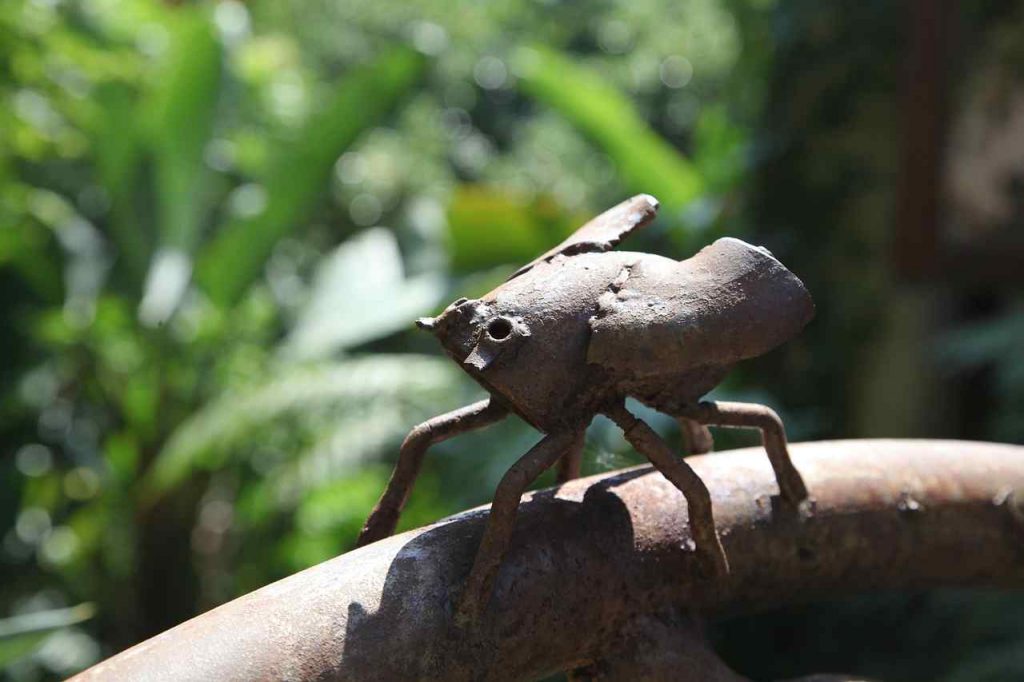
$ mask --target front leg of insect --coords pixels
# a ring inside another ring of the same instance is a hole
[[[456,608],[456,624],[462,626],[474,623],[486,607],[491,595],[494,581],[510,543],[521,498],[531,484],[545,471],[570,452],[579,450],[582,446],[584,430],[575,432],[567,431],[546,436],[511,467],[503,477],[495,492],[485,530],[471,570]]]
[[[414,483],[419,474],[425,453],[430,446],[466,432],[484,427],[502,419],[508,414],[507,408],[492,400],[484,400],[431,419],[416,426],[405,438],[400,449],[398,461],[385,490],[366,522],[356,543],[360,547],[390,536],[393,532]]]

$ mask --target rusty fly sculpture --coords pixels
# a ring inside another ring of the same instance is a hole
[[[720,239],[687,260],[677,261],[653,254],[611,251],[623,238],[652,221],[659,205],[653,197],[639,194],[585,224],[561,244],[515,272],[509,280],[478,300],[458,298],[437,317],[420,319],[417,324],[435,334],[448,354],[490,394],[490,398],[416,425],[403,442],[393,475],[358,539],[361,546],[392,534],[429,446],[497,421],[513,412],[546,435],[503,476],[497,488],[481,543],[456,609],[456,622],[471,623],[486,608],[492,585],[510,541],[521,495],[542,472],[559,462],[558,482],[578,476],[585,428],[598,413],[608,416],[622,429],[628,442],[683,493],[686,499],[691,533],[701,563],[716,575],[728,572],[727,560],[716,532],[708,488],[651,428],[624,407],[627,396],[678,419],[691,452],[707,452],[712,445],[708,425],[759,429],[784,502],[796,506],[807,498],[807,490],[788,453],[783,425],[774,411],[758,404],[700,401],[738,361],[763,354],[797,334],[813,316],[814,305],[802,282],[766,250],[732,238]]]

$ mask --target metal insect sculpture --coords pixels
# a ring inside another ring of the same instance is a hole
[[[561,244],[515,272],[510,279],[477,301],[460,297],[437,317],[418,320],[419,326],[435,334],[448,354],[490,394],[490,398],[416,425],[403,442],[394,473],[361,533],[360,546],[392,534],[429,446],[495,422],[513,412],[546,435],[503,476],[497,488],[481,544],[456,609],[456,622],[470,623],[485,609],[497,571],[509,544],[521,495],[542,472],[559,462],[558,481],[563,482],[578,476],[585,428],[598,413],[608,416],[622,429],[627,440],[685,495],[691,532],[702,564],[716,574],[729,571],[715,528],[709,491],[695,473],[649,426],[625,409],[627,396],[678,419],[691,452],[707,452],[712,445],[708,425],[759,429],[784,501],[795,506],[807,498],[807,490],[788,453],[783,425],[773,410],[756,404],[701,401],[737,361],[763,354],[797,334],[813,316],[814,306],[804,284],[765,249],[731,238],[721,238],[688,260],[676,261],[653,254],[611,251],[622,239],[653,220],[659,204],[653,197],[639,194],[585,224]]]

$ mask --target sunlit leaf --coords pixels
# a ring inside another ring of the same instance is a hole
[[[351,547],[369,512],[379,497],[391,469],[380,465],[364,467],[320,486],[304,495],[295,512],[296,530],[279,547],[286,564],[293,570],[298,570],[323,561]],[[399,532],[438,520],[449,510],[444,506],[438,504],[439,494],[437,477],[426,471],[417,479],[416,494],[411,497],[403,511],[398,527]]]
[[[448,210],[449,248],[453,267],[458,271],[471,272],[498,265],[518,265],[528,262],[562,240],[571,230],[585,222],[585,216],[571,216],[562,211],[555,202],[544,196],[528,200],[482,186],[460,185],[453,194]]]
[[[408,412],[395,401],[376,401],[361,409],[353,409],[338,420],[336,426],[310,448],[282,466],[266,483],[267,496],[278,506],[292,505],[311,490],[318,489],[339,478],[350,475],[373,458],[379,456],[385,446],[398,444],[411,427]]]
[[[154,160],[159,244],[149,268],[139,309],[140,320],[150,326],[161,324],[174,312],[186,290],[191,273],[191,251],[198,242],[207,201],[204,192],[209,185],[210,173],[203,162],[203,155],[212,133],[221,80],[221,46],[210,22],[201,11],[175,13],[170,47],[154,83],[148,114],[148,133]]]
[[[222,464],[231,447],[241,441],[253,429],[285,415],[335,404],[347,405],[384,397],[400,400],[406,395],[433,390],[443,391],[452,387],[455,370],[445,359],[412,355],[376,355],[318,367],[292,367],[262,384],[227,394],[207,405],[177,428],[159,454],[143,482],[144,499],[150,499],[180,484],[196,471]]]
[[[157,326],[167,321],[177,308],[188,287],[192,269],[192,263],[189,254],[179,248],[160,248],[155,253],[144,283],[142,299],[139,304],[138,313],[139,321],[148,326]]]
[[[535,46],[521,49],[516,55],[515,65],[523,91],[560,113],[584,133],[612,159],[624,183],[631,191],[654,194],[670,212],[683,208],[703,191],[702,179],[691,163],[678,151],[651,129],[626,96],[598,74],[550,48]]]
[[[231,304],[256,277],[277,241],[298,226],[321,195],[332,168],[340,155],[363,131],[380,122],[402,96],[419,78],[425,64],[423,56],[405,47],[389,53],[370,64],[352,71],[339,82],[333,97],[319,113],[311,118],[298,136],[278,149],[264,182],[267,194],[265,208],[255,216],[238,218],[225,226],[203,252],[197,268],[197,280],[212,299],[222,305]]]
[[[284,346],[284,354],[291,359],[309,360],[324,358],[342,349],[349,348],[409,327],[413,319],[430,311],[439,301],[445,289],[445,281],[438,272],[410,279],[405,278],[401,255],[393,232],[383,228],[374,228],[346,241],[323,259],[315,275],[312,292]]]
[[[50,635],[57,630],[83,622],[93,617],[95,610],[92,604],[86,603],[74,607],[36,612],[0,619],[0,669],[20,658],[31,653]]]

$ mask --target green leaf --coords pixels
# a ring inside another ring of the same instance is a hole
[[[284,354],[291,359],[307,360],[322,359],[340,350],[347,349],[410,327],[412,319],[429,312],[439,301],[445,290],[445,279],[437,273],[406,279],[397,242],[392,232],[383,228],[374,228],[348,240],[322,259],[315,275],[312,292],[283,348]]]
[[[153,245],[154,239],[147,219],[139,204],[143,193],[140,172],[144,155],[144,144],[137,120],[138,114],[135,94],[124,85],[110,84],[99,88],[95,96],[98,105],[94,122],[94,145],[97,175],[111,202],[108,232],[117,249],[117,263],[134,286],[141,286]]]
[[[150,501],[188,479],[194,472],[214,468],[223,464],[233,446],[237,446],[255,429],[276,419],[330,405],[358,405],[374,399],[389,398],[396,401],[405,399],[406,395],[451,388],[454,371],[446,359],[413,355],[375,355],[325,366],[288,368],[262,385],[229,392],[208,404],[178,427],[169,438],[143,480],[143,500]]]
[[[425,63],[421,54],[402,47],[347,75],[338,85],[334,96],[322,111],[312,117],[297,138],[278,149],[264,182],[267,194],[266,206],[262,212],[254,216],[235,219],[223,228],[202,254],[197,269],[197,280],[214,301],[222,306],[232,304],[257,276],[277,241],[298,226],[311,209],[322,192],[337,159],[357,138],[362,132],[378,123],[419,78]]]
[[[364,522],[386,483],[390,472],[390,467],[378,465],[366,467],[321,485],[303,496],[295,512],[296,530],[280,544],[279,551],[291,570],[299,570],[330,558],[354,542]],[[435,521],[451,510],[438,502],[445,499],[439,494],[437,477],[427,470],[417,479],[416,494],[411,497],[403,511],[398,527],[399,532]]]
[[[731,121],[724,107],[711,105],[703,108],[694,129],[694,164],[704,179],[709,190],[713,192],[725,192],[739,185],[744,166],[743,154],[745,138],[744,132]]]
[[[175,17],[166,58],[157,75],[148,113],[148,132],[154,156],[160,238],[162,246],[190,251],[198,240],[204,206],[200,194],[205,184],[203,154],[212,133],[221,80],[221,46],[210,20],[200,11],[185,12],[183,8]]]
[[[91,619],[95,611],[93,604],[83,603],[75,607],[30,613],[11,617],[6,619],[0,619],[0,669],[34,651],[54,631]]]
[[[367,465],[368,460],[379,455],[386,446],[395,445],[406,435],[410,427],[409,411],[394,402],[377,401],[339,418],[334,428],[310,448],[279,468],[265,481],[263,497],[279,507],[289,507],[308,496],[309,492],[330,484],[340,478],[351,475]]]
[[[148,131],[154,164],[159,246],[152,257],[144,285],[145,289],[139,308],[140,321],[152,327],[164,323],[176,309],[187,288],[191,273],[191,254],[200,239],[212,175],[202,160],[212,133],[220,89],[222,53],[220,42],[207,16],[201,10],[175,13],[168,53],[158,72],[148,109]]]
[[[9,266],[16,270],[34,293],[50,304],[60,304],[63,294],[63,274],[60,267],[59,252],[53,232],[32,221],[23,214],[15,218],[0,211],[0,220],[10,219],[0,226],[0,268]]]
[[[514,64],[523,91],[557,111],[586,135],[612,159],[623,181],[634,192],[652,193],[670,211],[677,212],[702,193],[703,185],[702,179],[689,160],[651,129],[627,97],[593,71],[546,47],[536,46],[522,49],[515,55]]]
[[[571,217],[561,210],[555,202],[543,195],[529,201],[482,186],[459,185],[453,194],[448,209],[448,243],[453,269],[462,272],[476,272],[482,269],[499,265],[519,265],[531,261],[538,254],[546,251],[587,220],[584,216]]]

